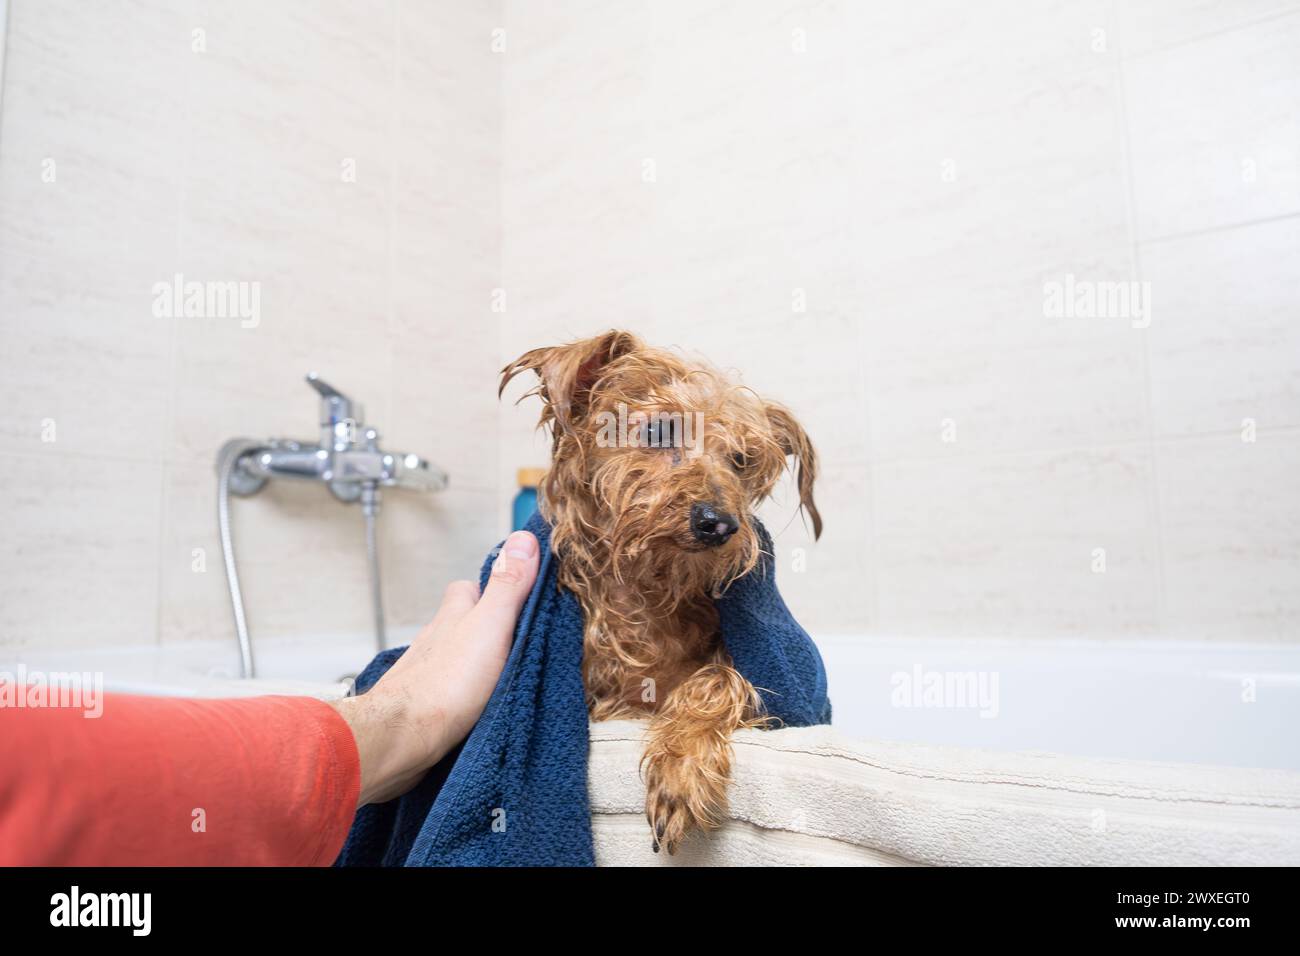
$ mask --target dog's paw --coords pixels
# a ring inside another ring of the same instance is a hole
[[[723,819],[726,803],[726,766],[719,767],[716,760],[695,758],[659,751],[652,747],[647,753],[643,764],[646,778],[646,814],[652,835],[652,847],[656,853],[662,849],[671,855],[675,853],[685,837],[693,831],[715,829]]]

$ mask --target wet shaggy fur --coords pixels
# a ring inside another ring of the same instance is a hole
[[[576,594],[584,613],[583,680],[591,720],[650,717],[650,738],[641,764],[647,786],[646,811],[655,847],[673,853],[687,833],[717,827],[726,808],[733,731],[744,726],[768,726],[758,691],[734,669],[722,643],[713,598],[758,563],[760,544],[750,512],[771,493],[787,466],[797,469],[801,505],[819,537],[822,523],[813,499],[817,457],[806,433],[786,408],[763,399],[714,368],[647,345],[629,332],[612,331],[584,341],[527,352],[502,370],[500,390],[522,372],[536,372],[539,382],[523,397],[538,396],[542,402],[541,424],[552,436],[552,462],[539,490],[539,508],[552,527],[552,545],[561,560],[558,583]],[[653,421],[662,413],[704,422],[691,444],[646,440],[650,433],[630,428],[628,443],[609,442],[611,420],[640,421]],[[739,527],[724,545],[709,547],[691,533],[691,507],[704,502],[739,519]]]

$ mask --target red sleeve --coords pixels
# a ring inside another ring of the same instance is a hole
[[[99,717],[84,716],[80,709],[0,707],[0,865],[330,865],[341,848],[354,814],[360,786],[359,757],[350,727],[332,707],[313,698],[273,696],[241,699],[201,700],[107,694]]]

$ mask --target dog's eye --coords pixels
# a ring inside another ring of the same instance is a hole
[[[734,452],[731,457],[732,464],[736,471],[744,471],[747,464],[747,458],[743,452]]]
[[[681,446],[685,439],[682,435],[681,420],[665,416],[661,418],[654,418],[641,425],[641,446],[650,449],[674,449]]]
[[[675,447],[675,431],[671,419],[656,418],[642,426],[642,447],[661,448]]]

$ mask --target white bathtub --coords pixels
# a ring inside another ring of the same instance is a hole
[[[373,636],[341,634],[318,637],[290,637],[255,640],[254,655],[258,678],[251,680],[239,680],[239,657],[235,641],[216,643],[199,642],[104,649],[35,649],[17,654],[0,653],[0,674],[15,674],[20,664],[28,674],[85,673],[102,675],[103,689],[108,692],[196,697],[254,696],[260,694],[301,694],[334,700],[346,694],[352,680],[376,652]],[[392,634],[389,641],[398,644],[409,642],[413,629]]]
[[[1141,642],[934,640],[837,636],[817,640],[828,671],[836,730],[853,738],[1006,751],[1033,751],[1092,757],[1300,770],[1300,647]],[[106,650],[31,651],[20,655],[0,654],[0,672],[14,673],[20,663],[29,671],[100,673],[107,691],[192,696],[240,696],[267,693],[302,693],[328,699],[344,695],[352,678],[374,654],[372,636],[336,635],[324,637],[263,639],[254,644],[260,679],[240,682],[234,641],[217,645],[199,643]],[[954,689],[985,687],[986,699],[909,697],[905,692],[920,672],[921,685],[937,679]],[[406,643],[414,632],[410,629],[390,635],[390,643]]]
[[[836,637],[818,639],[828,674],[836,728],[853,737],[1008,751],[1037,751],[1091,757],[1300,770],[1300,646],[1211,644],[1182,642],[1044,640],[992,641]],[[996,686],[996,708],[950,705],[964,702],[950,696],[943,706],[929,706],[906,693],[920,668],[923,683],[931,673],[969,688],[971,674],[984,675],[986,687]]]

